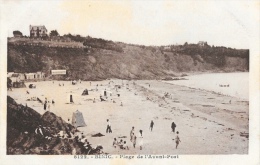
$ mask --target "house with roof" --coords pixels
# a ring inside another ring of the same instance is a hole
[[[25,79],[28,80],[36,79],[36,73],[25,73]]]
[[[30,25],[29,27],[30,33],[30,37],[37,37],[35,38],[42,37],[46,37],[48,33],[46,32],[48,32],[45,26],[43,25],[38,26],[34,26]]]
[[[207,42],[203,41],[199,41],[198,44],[200,46],[206,46],[207,44]]]
[[[45,77],[45,73],[41,72],[37,72],[35,73],[36,77],[35,75],[36,79],[44,79]]]
[[[15,72],[7,72],[7,77],[10,78],[14,73]]]
[[[14,73],[10,76],[12,77],[8,77],[13,81],[11,82],[19,82],[25,80],[25,75],[21,73]]]

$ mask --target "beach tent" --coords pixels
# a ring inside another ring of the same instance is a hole
[[[72,80],[72,85],[76,85],[77,83],[78,82],[74,80],[73,82]]]
[[[85,89],[82,94],[83,95],[88,95],[88,91],[89,90]]]
[[[73,113],[72,118],[72,125],[75,127],[82,127],[86,126],[82,113],[79,111],[77,110]]]

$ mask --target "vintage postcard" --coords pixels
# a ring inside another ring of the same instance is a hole
[[[1,7],[1,58],[1,163],[6,164],[26,164],[57,163],[68,164],[73,163],[128,164],[227,164],[259,164],[259,15],[260,1],[216,1],[212,0],[198,1],[65,1],[1,0]]]

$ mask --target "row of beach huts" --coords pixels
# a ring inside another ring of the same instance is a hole
[[[7,77],[11,79],[13,83],[14,82],[17,82],[29,80],[40,80],[45,78],[46,77],[45,73],[41,72],[29,73],[22,73],[8,72],[7,75]]]

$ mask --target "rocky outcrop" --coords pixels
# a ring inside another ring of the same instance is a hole
[[[73,138],[69,137],[65,138],[56,136],[62,130],[64,134],[68,134],[77,132],[76,128],[62,120],[62,119],[51,112],[47,112],[42,115],[35,111],[29,107],[18,104],[12,98],[8,96],[7,101],[7,154],[9,155],[32,154],[51,155],[55,154],[60,155],[68,154],[72,154],[72,150],[75,149],[75,154],[96,154],[100,151],[96,149],[87,149],[84,147],[84,143],[80,142],[77,137]]]

